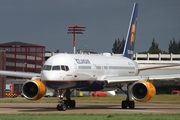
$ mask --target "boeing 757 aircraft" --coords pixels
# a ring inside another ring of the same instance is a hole
[[[125,46],[124,51],[122,56],[112,56],[108,54],[97,55],[81,54],[58,54],[51,57],[44,63],[42,70],[40,74],[6,71],[0,71],[0,75],[12,76],[16,76],[30,79],[22,85],[22,92],[25,97],[30,100],[39,100],[45,95],[46,91],[46,87],[57,90],[59,95],[59,102],[57,106],[57,110],[61,110],[65,111],[68,107],[71,108],[75,108],[76,104],[75,100],[71,100],[70,95],[72,90],[77,89],[83,91],[106,91],[113,90],[118,88],[122,90],[122,87],[127,87],[127,91],[124,91],[127,96],[126,100],[122,101],[121,105],[123,109],[129,108],[132,109],[136,106],[134,100],[141,102],[147,102],[156,94],[156,90],[153,84],[148,81],[151,80],[155,80],[166,79],[179,78],[180,74],[160,75],[154,75],[142,76],[138,75],[140,71],[144,70],[161,68],[162,67],[169,67],[171,66],[166,66],[146,68],[140,68],[136,62],[132,60],[133,56],[135,40],[137,23],[138,3],[134,3],[133,9],[129,26],[127,34]],[[66,100],[63,100],[64,95],[66,95]]]

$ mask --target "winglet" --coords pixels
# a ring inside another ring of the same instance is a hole
[[[129,57],[127,58],[133,59],[134,49],[135,40],[136,32],[137,22],[138,8],[138,3],[134,3],[134,5],[132,13],[130,22],[127,34],[126,41],[123,53],[124,58],[125,57]]]

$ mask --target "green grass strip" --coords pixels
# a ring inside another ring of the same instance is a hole
[[[111,96],[109,97],[72,97],[73,100],[76,100],[77,103],[121,103],[121,101],[126,99],[126,96]],[[56,103],[58,102],[58,98],[57,97],[47,98],[43,97],[42,99],[35,101],[28,100],[24,98],[0,98],[0,103]],[[147,102],[149,103],[177,103],[175,104],[180,103],[180,95],[156,95],[149,101]]]

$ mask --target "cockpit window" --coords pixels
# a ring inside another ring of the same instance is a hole
[[[49,65],[45,65],[43,69],[44,70],[51,70],[51,67],[53,67]]]
[[[61,65],[61,70],[68,71],[69,71],[69,67],[65,65]]]
[[[65,65],[66,71],[69,71],[69,67],[67,65],[66,67]]]
[[[57,71],[61,70],[65,71],[69,71],[69,67],[65,65],[53,65],[55,66],[48,65],[44,65],[43,70],[51,71],[49,70]]]
[[[53,65],[52,70],[60,70],[60,66],[54,66]]]
[[[67,71],[66,70],[64,65],[61,65],[61,70]]]

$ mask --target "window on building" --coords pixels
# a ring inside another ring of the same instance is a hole
[[[41,48],[37,48],[36,51],[39,52],[43,52],[43,49]]]
[[[17,49],[16,47],[16,52],[21,52],[21,48],[19,46]]]

